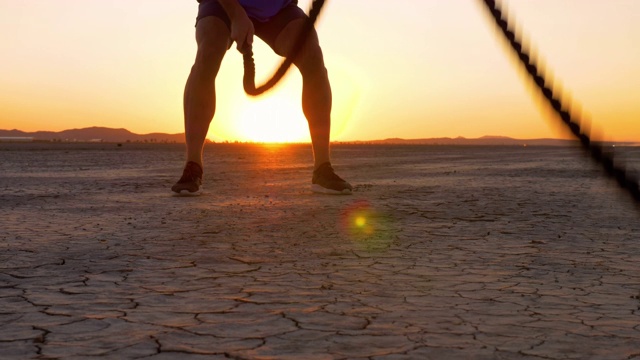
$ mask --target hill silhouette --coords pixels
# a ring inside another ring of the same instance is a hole
[[[9,140],[5,138],[31,138],[35,141],[68,142],[110,142],[115,143],[128,142],[151,143],[184,143],[184,133],[170,134],[162,133],[137,134],[123,128],[89,127],[78,129],[71,129],[57,132],[47,131],[26,132],[18,130],[0,130],[0,141]],[[518,139],[502,136],[485,136],[478,138],[467,138],[461,137],[451,138],[447,137],[435,138],[406,139],[400,138],[391,138],[379,140],[337,142],[345,144],[379,144],[416,145],[501,145],[524,146],[558,146],[577,145],[577,141],[547,138],[535,139]],[[619,143],[623,145],[632,143]]]
[[[435,138],[407,139],[397,138],[390,138],[381,140],[363,141],[357,141],[351,143],[381,144],[410,145],[498,145],[523,146],[558,146],[577,145],[577,141],[573,140],[555,139],[550,138],[530,139],[518,139],[502,136],[485,136],[478,138],[469,138],[461,137],[451,138],[447,137]]]
[[[18,130],[0,130],[0,137],[28,137],[32,138],[36,141],[51,141],[74,142],[147,142],[170,143],[184,143],[184,133],[174,134],[159,133],[137,134],[131,132],[123,128],[118,129],[102,127],[88,127],[90,128],[72,129],[58,132],[48,131],[26,132]]]

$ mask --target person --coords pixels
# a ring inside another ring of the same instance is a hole
[[[287,56],[293,49],[294,44],[308,17],[298,6],[297,0],[198,0],[199,8],[196,23],[197,54],[185,87],[184,98],[184,110],[186,153],[186,163],[182,176],[172,188],[173,193],[197,193],[201,190],[203,175],[203,150],[205,138],[216,109],[215,80],[225,53],[235,41],[240,52],[253,42],[254,34],[266,43],[280,56]],[[331,164],[330,151],[330,138],[332,93],[317,33],[313,29],[293,62],[302,75],[302,108],[309,125],[314,162],[314,170],[312,176],[312,191],[329,194],[351,194],[352,186],[336,174]]]

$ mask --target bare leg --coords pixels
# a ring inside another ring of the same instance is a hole
[[[222,20],[216,17],[210,16],[199,20],[196,29],[196,39],[198,47],[196,58],[185,87],[184,98],[184,115],[186,150],[186,164],[181,178],[171,187],[172,191],[179,194],[185,191],[189,193],[199,193],[203,175],[203,148],[210,123],[215,113],[216,100],[215,95],[215,80],[223,58],[228,48],[230,32]]]
[[[330,161],[330,139],[332,96],[328,75],[324,63],[322,51],[319,44],[317,35],[314,30],[294,62],[300,71],[303,79],[302,100],[302,108],[308,122],[314,155],[314,168],[318,168],[322,164]],[[303,18],[293,21],[284,28],[276,40],[275,48],[278,55],[285,56],[291,51],[304,22]]]
[[[332,94],[327,71],[325,67],[322,53],[316,32],[313,31],[294,61],[301,73],[303,79],[302,100],[302,108],[309,125],[314,157],[314,171],[312,179],[312,191],[327,194],[351,194],[352,186],[335,173],[330,163],[330,139]],[[304,24],[305,19],[299,19],[291,22],[279,33],[274,49],[280,55],[285,56],[290,53]]]
[[[205,17],[198,22],[196,29],[196,39],[198,46],[197,55],[186,84],[184,95],[184,114],[186,149],[186,155],[187,161],[192,161],[202,166],[203,162],[202,157],[203,147],[209,127],[215,113],[216,104],[215,89],[215,80],[223,58],[228,48],[230,32],[224,23],[216,17]]]

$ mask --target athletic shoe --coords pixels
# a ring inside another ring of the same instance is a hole
[[[352,194],[352,186],[337,175],[329,162],[326,162],[321,165],[313,172],[312,183],[312,191],[314,192],[326,194]]]
[[[195,162],[189,161],[184,168],[182,176],[176,184],[172,186],[171,190],[176,193],[180,194],[184,190],[191,194],[198,193],[202,184],[203,171],[201,166]]]

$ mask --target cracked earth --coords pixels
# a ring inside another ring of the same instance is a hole
[[[640,225],[638,208],[574,148],[508,148],[335,146],[335,169],[356,186],[353,196],[316,196],[310,192],[310,150],[305,145],[286,148],[215,144],[206,150],[204,195],[193,197],[172,197],[167,190],[180,174],[183,147],[168,145],[40,145],[4,144],[0,149],[0,355],[4,359],[176,359],[640,359]]]

